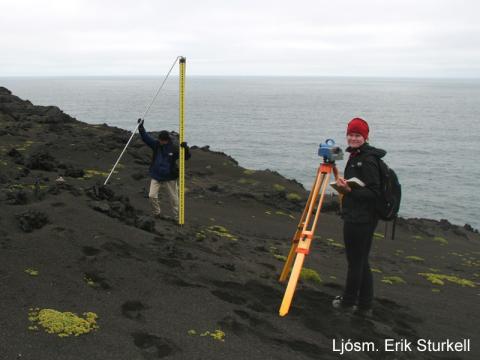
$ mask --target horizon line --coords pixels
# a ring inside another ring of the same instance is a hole
[[[277,75],[273,74],[265,75],[215,75],[211,74],[203,75],[194,74],[188,75],[187,73],[187,77],[212,77],[223,78],[228,77],[243,78],[248,77],[267,78],[272,77],[295,78],[353,78],[386,79],[407,79],[452,80],[480,80],[480,76],[476,77],[454,76],[412,76],[376,75],[290,75]],[[163,74],[149,74],[137,75],[133,74],[123,75],[116,74],[106,75],[40,75],[0,75],[0,78],[160,78],[164,76]],[[178,77],[178,74],[172,74],[171,77]]]

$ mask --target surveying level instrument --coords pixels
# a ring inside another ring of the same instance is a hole
[[[291,271],[291,273],[279,312],[280,316],[285,316],[289,311],[306,255],[308,255],[312,241],[314,237],[326,190],[333,172],[336,181],[338,178],[338,171],[334,161],[343,159],[343,152],[339,147],[335,146],[334,140],[328,139],[325,143],[321,144],[319,148],[318,155],[324,158],[318,169],[316,177],[295,233],[292,239],[292,245],[280,276],[279,281],[283,284],[287,279]]]

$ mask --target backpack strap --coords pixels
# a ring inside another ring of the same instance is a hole
[[[383,160],[382,160],[377,156],[371,153],[367,152],[366,153],[362,153],[357,157],[363,161],[369,157],[370,157],[374,158],[378,166],[379,176],[380,182],[380,186],[382,189],[384,185],[383,182],[383,176],[384,176],[383,172],[382,168],[383,170],[382,164]],[[363,175],[363,169],[362,167],[360,171],[362,172]]]

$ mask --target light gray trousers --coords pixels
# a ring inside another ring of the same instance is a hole
[[[166,187],[172,210],[175,217],[178,217],[178,206],[179,202],[178,191],[178,181],[176,180],[166,181],[160,182],[152,178],[150,185],[149,194],[149,198],[153,209],[153,213],[156,217],[161,214],[160,202],[159,201],[158,196],[160,189],[162,186]]]

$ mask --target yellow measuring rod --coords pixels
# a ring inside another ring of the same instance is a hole
[[[180,70],[179,79],[180,82],[179,87],[179,142],[181,145],[184,141],[184,131],[185,109],[185,79],[186,57],[180,57],[179,64],[179,72]],[[179,207],[178,224],[183,225],[185,221],[185,149],[180,145],[179,160]]]

